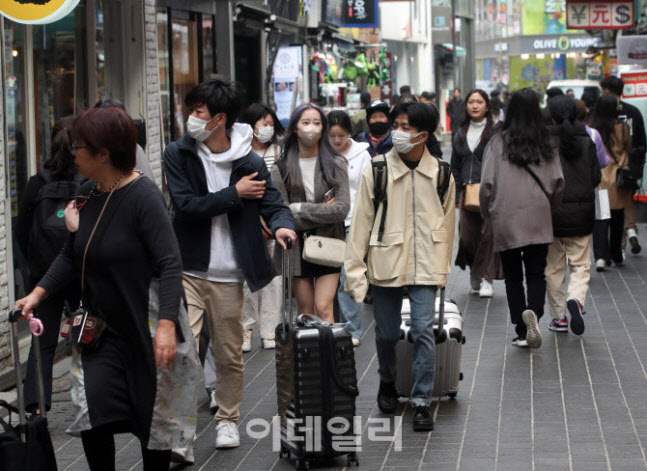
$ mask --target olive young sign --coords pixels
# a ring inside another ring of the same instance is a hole
[[[521,37],[521,53],[552,53],[554,52],[561,53],[577,51],[585,51],[591,46],[597,46],[599,39],[595,37],[587,37],[569,36],[565,36],[549,37],[545,36],[525,37]]]
[[[0,13],[9,19],[19,23],[30,24],[45,24],[54,22],[66,16],[76,7],[80,0],[0,0]]]

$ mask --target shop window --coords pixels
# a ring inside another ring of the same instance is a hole
[[[215,18],[211,15],[201,15],[197,13],[158,7],[157,14],[158,60],[164,141],[165,145],[185,134],[188,111],[184,105],[184,98],[190,90],[206,78],[210,78],[215,71]]]
[[[38,125],[37,138],[37,168],[31,172],[36,173],[49,158],[50,144],[52,139],[51,130],[61,118],[74,115],[93,104],[87,101],[86,45],[85,40],[86,36],[85,5],[80,3],[71,14],[54,23],[33,27],[33,50],[35,113]]]

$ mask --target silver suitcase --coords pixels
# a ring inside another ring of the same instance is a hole
[[[441,398],[448,395],[453,400],[458,393],[460,380],[464,379],[460,369],[462,351],[462,345],[466,342],[463,333],[463,318],[457,305],[451,300],[445,300],[445,291],[444,287],[439,290],[435,305],[434,331],[437,332],[439,323],[443,325],[443,334],[436,336],[435,378],[433,396]],[[409,397],[413,384],[413,342],[411,334],[410,302],[406,297],[403,301],[400,340],[396,346],[396,388],[399,394],[404,397]]]

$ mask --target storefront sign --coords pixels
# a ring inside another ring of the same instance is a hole
[[[302,77],[302,50],[300,46],[292,46],[288,47],[281,47],[278,52],[273,67],[274,93],[274,99],[276,106],[276,112],[277,116],[281,122],[286,122],[290,117],[291,113],[295,107],[299,105],[299,94],[297,88],[299,81],[299,77]]]
[[[629,29],[634,27],[634,3],[630,0],[617,0],[602,2],[567,1],[567,27],[574,29]]]
[[[27,24],[46,24],[54,22],[66,16],[76,7],[80,0],[2,0],[0,3],[0,13],[15,22]]]
[[[636,35],[632,36],[619,36],[617,42],[618,60],[619,64],[639,64],[647,66],[647,35]]]
[[[522,52],[527,53],[559,52],[580,51],[585,51],[592,46],[597,46],[599,39],[595,37],[559,36],[561,37],[538,37],[532,38],[526,37],[522,37],[521,46]]]
[[[623,97],[624,99],[633,98],[647,98],[647,69],[646,71],[626,73],[623,73],[621,77],[624,82]]]
[[[534,0],[520,2],[522,10],[522,21],[523,35],[562,34],[576,31],[569,31],[566,26],[566,4],[565,0]]]
[[[375,28],[379,27],[378,11],[378,0],[344,0],[343,21],[343,27],[368,28]]]

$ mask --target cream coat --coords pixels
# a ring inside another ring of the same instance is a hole
[[[356,197],[353,217],[348,238],[344,266],[346,274],[345,290],[357,302],[363,301],[367,292],[369,283],[383,287],[399,287],[409,285],[444,285],[450,268],[455,227],[455,183],[451,174],[449,187],[445,196],[445,202],[442,206],[437,193],[438,161],[425,149],[418,168],[411,170],[407,167],[394,149],[387,154],[388,174],[387,190],[388,202],[385,224],[385,231],[382,241],[378,242],[378,233],[383,205],[375,215],[373,201],[374,189],[373,168],[369,165],[364,169]],[[364,261],[368,253],[368,263]]]

